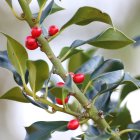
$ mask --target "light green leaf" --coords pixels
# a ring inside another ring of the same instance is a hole
[[[110,28],[108,29],[100,35],[98,37],[88,40],[87,43],[94,46],[101,48],[108,49],[118,49],[126,46],[130,44],[134,43],[134,41],[126,36],[121,32],[119,30],[112,28]]]
[[[20,102],[29,103],[29,101],[23,96],[22,91],[19,87],[15,87],[11,89],[1,96],[0,99],[5,99],[12,100]]]
[[[49,71],[48,64],[44,61],[43,60],[31,61],[28,60],[27,62],[27,66],[29,71],[29,80],[32,90],[35,92],[39,91],[42,87],[45,81],[48,77],[49,75]]]
[[[82,7],[78,9],[78,10],[72,18],[64,25],[62,25],[64,26],[60,29],[63,30],[69,26],[71,26],[73,24],[79,25],[83,26],[88,24],[94,21],[98,21],[106,23],[112,25],[112,22],[110,16],[108,14],[104,13],[98,9],[92,7],[86,6],[84,7]]]
[[[133,40],[126,36],[121,32],[119,30],[112,28],[110,28],[108,29],[102,33],[95,37],[85,41],[81,40],[76,40],[71,44],[70,48],[76,48],[82,45],[87,44],[100,48],[109,49],[119,49],[128,45],[134,43],[134,40]]]
[[[12,64],[16,69],[19,74],[20,74],[23,81],[24,81],[24,79],[26,71],[26,60],[28,59],[28,55],[24,47],[17,41],[8,35],[5,35],[7,34],[1,33],[7,37],[7,48],[8,56]]]
[[[69,58],[75,54],[79,53],[80,52],[84,50],[76,49],[72,49],[69,47],[64,47],[61,51],[59,55],[59,57],[61,60],[62,61],[63,61]]]
[[[65,9],[61,7],[55,3],[54,3],[50,14],[52,14],[62,10],[63,10]]]

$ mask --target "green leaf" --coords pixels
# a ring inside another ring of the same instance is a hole
[[[54,2],[54,0],[52,0],[47,6],[44,10],[41,15],[40,22],[41,25],[45,19],[51,12]]]
[[[82,25],[86,25],[94,21],[98,21],[106,23],[112,25],[112,22],[110,16],[108,14],[104,13],[98,9],[92,7],[86,6],[84,7],[82,7],[78,9],[78,10],[72,18],[64,25],[62,25],[64,26],[60,29],[63,30],[69,26],[73,24],[84,26]]]
[[[134,41],[126,36],[121,32],[119,30],[112,28],[110,28],[108,29],[97,37],[89,40],[88,41],[87,40],[88,44],[101,48],[108,49],[119,49],[124,47],[130,44],[134,43]]]
[[[69,47],[64,47],[61,51],[59,55],[59,58],[63,61],[69,58],[75,54],[76,54],[83,51],[84,50],[76,49],[72,49]]]
[[[78,68],[84,63],[90,59],[91,58],[84,53],[85,52],[81,52],[77,54],[72,56],[70,59],[68,63],[68,68],[69,72],[75,72],[73,71],[77,70],[77,68]]]
[[[127,74],[129,73],[125,73],[125,76],[123,81],[121,81],[125,83],[125,84],[122,89],[121,92],[120,98],[120,102],[124,100],[122,99],[125,99],[126,96],[133,91],[137,89],[138,89],[138,88],[140,85],[140,81],[137,80],[140,80],[140,77],[137,77],[136,79],[132,77],[129,75]],[[128,82],[128,77],[131,78],[130,81],[132,80],[132,82]],[[127,78],[127,82],[126,80]]]
[[[92,80],[93,79],[104,73],[111,72],[124,69],[124,67],[121,61],[116,59],[109,59],[105,61],[104,62],[104,63],[100,65],[97,69],[96,68],[94,72],[93,70],[93,73],[91,75]]]
[[[7,69],[13,73],[13,76],[15,81],[18,85],[23,86],[23,83],[21,77],[17,72],[16,70],[10,62],[8,58],[8,56],[7,51],[0,51],[0,67]],[[28,83],[28,71],[26,71],[25,78],[26,83]]]
[[[112,28],[110,28],[108,29],[102,33],[93,38],[90,39],[86,41],[80,40],[76,40],[71,44],[71,48],[75,48],[85,44],[87,44],[91,45],[95,47],[107,49],[119,49],[124,47],[130,44],[134,43],[134,40],[131,39],[126,36],[121,32],[119,30]]]
[[[26,130],[26,135],[25,140],[49,140],[51,138],[51,134],[55,132],[56,131],[63,131],[61,132],[67,131],[67,123],[69,122],[65,121],[61,121],[47,122],[39,121],[41,122],[36,122],[30,126],[25,128]]]
[[[93,72],[94,70],[95,72],[95,68],[96,69],[104,62],[104,58],[101,56],[95,56],[90,59],[85,63],[78,69],[77,68],[76,73],[80,73],[89,74]]]
[[[49,76],[49,71],[48,64],[44,61],[43,60],[31,61],[28,60],[27,62],[27,66],[29,71],[29,79],[30,85],[33,91],[34,92],[35,92],[39,91],[42,87],[45,81]]]
[[[40,8],[40,9],[44,7],[47,1],[48,0],[37,0],[38,4]]]
[[[129,111],[125,105],[123,108],[121,108],[119,112],[116,112],[116,114],[112,119],[111,127],[112,126],[120,126],[119,129],[121,130],[126,129],[128,124],[132,123],[131,115]]]
[[[55,3],[54,3],[50,14],[52,14],[62,10],[63,10],[65,9],[61,7]]]
[[[28,59],[28,55],[24,47],[17,41],[8,35],[5,35],[7,34],[1,33],[7,37],[7,46],[8,56],[12,64],[16,69],[17,71],[20,75],[22,79],[23,82],[25,76],[26,70],[26,60]]]
[[[0,99],[6,99],[20,102],[29,103],[29,101],[23,96],[22,91],[19,87],[15,87],[11,89],[1,96]]]

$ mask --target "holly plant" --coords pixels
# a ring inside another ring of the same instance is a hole
[[[87,129],[82,132],[76,137],[69,138],[73,140],[136,140],[140,139],[140,122],[133,123],[129,111],[126,106],[120,108],[120,104],[130,92],[140,87],[140,81],[136,78],[132,77],[129,73],[124,70],[124,65],[120,60],[114,59],[107,59],[100,55],[95,55],[96,49],[103,49],[114,50],[122,48],[135,43],[135,42],[113,26],[113,23],[110,16],[96,8],[89,6],[80,7],[74,14],[68,22],[67,20],[60,29],[55,25],[52,24],[47,30],[44,20],[51,15],[62,10],[65,12],[65,9],[56,4],[54,0],[49,1],[45,0],[37,0],[39,6],[39,10],[37,13],[33,13],[30,8],[30,4],[31,0],[18,0],[18,1],[23,13],[20,15],[15,11],[12,4],[12,0],[6,0],[6,1],[16,18],[22,21],[26,21],[31,28],[29,36],[27,36],[23,45],[5,33],[1,32],[1,34],[7,38],[7,51],[0,51],[0,66],[9,70],[13,73],[13,77],[17,85],[1,96],[0,99],[5,99],[32,104],[47,111],[48,113],[53,114],[57,112],[61,112],[73,116],[73,119],[68,121],[44,121],[36,122],[25,128],[26,130],[26,135],[25,140],[47,140],[51,139],[51,134],[57,131],[65,132],[68,131],[74,131],[79,127],[86,125]],[[61,34],[61,33],[72,25],[75,25],[83,27],[93,22],[101,22],[108,25],[107,29],[96,36],[93,36],[87,40],[75,39],[70,46],[68,43],[67,47],[63,47],[58,56],[55,55],[50,44],[51,41]],[[52,68],[49,69],[47,62],[43,60],[39,60],[33,61],[28,59],[28,55],[26,49],[30,51],[34,51],[38,48],[43,53],[45,54],[52,64]],[[118,102],[111,101],[111,94],[117,90],[121,93]],[[54,73],[64,80],[57,83],[54,82],[52,76]],[[68,68],[64,69],[62,65],[64,61],[68,61]],[[123,87],[122,90],[118,90],[119,86]],[[78,47],[84,45],[83,50]],[[40,95],[36,94],[39,92],[43,93]],[[72,99],[70,103],[70,98]]]

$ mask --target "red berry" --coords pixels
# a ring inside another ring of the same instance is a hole
[[[69,72],[69,74],[71,75],[72,79],[75,75],[73,72]]]
[[[38,27],[33,27],[31,31],[32,37],[34,38],[38,38],[42,33],[42,29]]]
[[[73,78],[73,81],[76,83],[82,83],[84,81],[85,77],[85,75],[81,73],[77,73],[79,74],[75,74]]]
[[[27,35],[26,40],[25,42],[28,44],[26,45],[34,45],[36,41],[32,36],[28,36]]]
[[[63,105],[62,99],[58,98],[55,99],[57,104],[62,105]],[[68,103],[69,98],[67,96],[64,100],[65,104]]]
[[[55,85],[59,87],[63,87],[64,86],[64,82],[59,82]]]
[[[67,126],[68,129],[70,130],[74,130],[78,128],[79,126],[79,121],[76,119],[69,121],[68,125]]]
[[[28,48],[29,50],[33,50],[37,48],[38,48],[38,44],[36,40],[31,36],[27,36],[25,43],[27,49]]]
[[[59,32],[59,28],[57,26],[53,25],[49,27],[48,32],[50,36],[52,36]]]

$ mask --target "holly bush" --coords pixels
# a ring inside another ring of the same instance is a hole
[[[44,121],[36,122],[25,128],[26,130],[26,135],[25,140],[48,140],[51,138],[51,134],[61,130],[63,132],[76,130],[80,126],[86,125],[88,128],[76,137],[70,138],[72,140],[129,140],[138,140],[140,137],[140,122],[133,123],[129,111],[126,106],[120,108],[120,105],[127,95],[132,91],[140,87],[140,81],[136,78],[132,77],[129,73],[124,70],[124,66],[121,60],[113,59],[107,59],[100,55],[95,55],[96,49],[103,49],[114,50],[122,48],[135,43],[135,41],[127,36],[119,30],[114,27],[110,16],[96,8],[88,6],[80,7],[68,22],[66,22],[60,29],[55,25],[50,26],[47,30],[44,24],[44,20],[52,14],[65,9],[58,5],[52,0],[49,2],[46,0],[37,0],[40,10],[36,13],[32,13],[30,7],[29,7],[31,0],[18,0],[23,12],[20,16],[14,9],[12,4],[12,0],[6,0],[6,1],[16,18],[22,21],[26,21],[31,28],[31,34],[26,38],[24,46],[23,45],[6,33],[1,32],[1,34],[7,38],[7,50],[0,52],[0,66],[7,69],[13,73],[13,77],[17,85],[1,96],[0,99],[6,99],[26,103],[30,103],[45,110],[51,114],[58,112],[62,112],[73,116],[74,118],[68,122],[69,121]],[[72,44],[62,48],[61,53],[57,56],[55,55],[49,43],[58,36],[66,29],[72,25],[85,26],[95,21],[107,24],[109,28],[95,36],[92,37],[87,40],[74,40]],[[33,61],[28,59],[28,54],[26,49],[33,51],[39,47],[41,52],[46,54],[47,58],[52,62],[52,67],[50,70],[46,61],[40,60]],[[112,101],[111,98],[112,93],[121,86],[123,88],[117,92],[120,92],[120,96],[117,102]],[[51,77],[54,73],[62,78],[63,82],[54,83]],[[67,70],[63,68],[62,64],[66,60],[68,63]],[[84,45],[86,49],[80,49],[77,47]],[[71,97],[73,97],[72,103],[68,103]],[[93,121],[93,124],[89,123],[89,119]],[[38,96],[37,92],[41,92],[42,94]],[[91,46],[87,50],[86,45]]]

